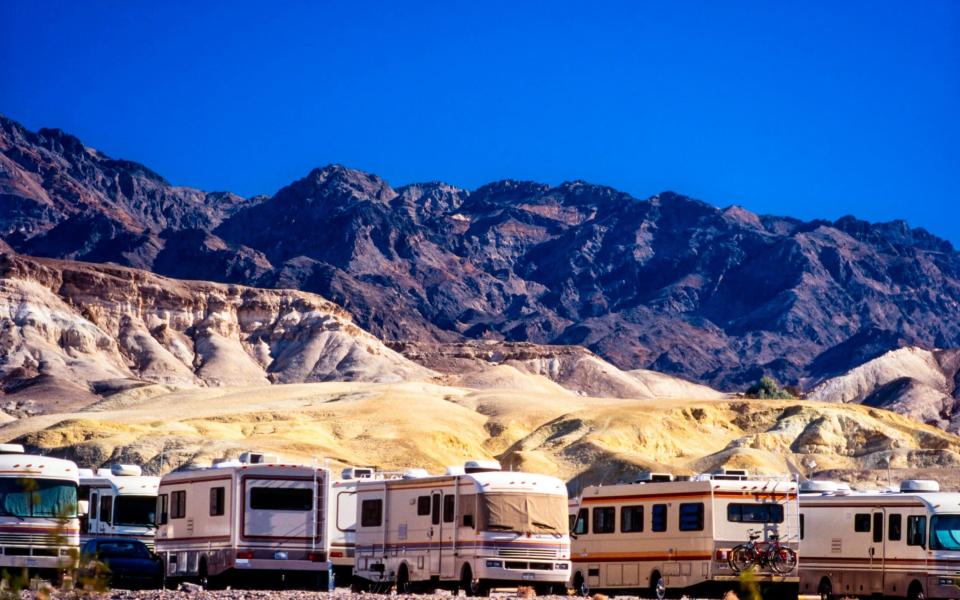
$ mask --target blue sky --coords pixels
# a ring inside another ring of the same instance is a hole
[[[873,221],[901,218],[960,244],[960,2],[611,2],[607,3],[385,2],[50,2],[0,2],[0,111],[34,129],[45,126],[63,128],[108,154],[142,162],[175,183],[244,194],[271,193],[315,167],[334,162],[377,173],[393,184],[440,179],[469,189],[502,177],[555,183],[578,178],[610,185],[644,197],[669,188],[721,206],[737,203],[757,212],[830,219],[850,213]]]

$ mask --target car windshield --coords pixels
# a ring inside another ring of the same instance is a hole
[[[485,493],[479,495],[480,517],[479,530],[498,531],[511,531],[521,533],[549,533],[566,535],[568,531],[567,500],[565,496],[542,494],[505,493]]]
[[[937,515],[932,517],[930,529],[930,549],[935,550],[945,550],[960,551],[960,515]]]
[[[97,552],[100,557],[105,558],[150,558],[149,552],[143,544],[135,541],[117,540],[110,540],[108,541],[100,541],[97,546]]]
[[[77,483],[64,480],[36,478],[0,478],[0,516],[72,518],[77,515]]]
[[[156,498],[152,496],[119,496],[115,498],[114,517],[114,525],[140,526],[154,526],[155,521],[156,503]]]

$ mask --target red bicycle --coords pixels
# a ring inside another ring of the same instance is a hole
[[[755,566],[761,569],[768,568],[775,573],[783,575],[792,572],[797,566],[797,554],[793,549],[780,544],[779,534],[770,534],[766,542],[758,541],[761,536],[760,532],[753,530],[748,530],[749,541],[745,544],[738,545],[732,549],[729,559],[730,568],[738,573],[749,569]]]

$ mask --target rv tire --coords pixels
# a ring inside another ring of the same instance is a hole
[[[909,600],[925,600],[926,598],[922,585],[919,581],[914,580],[911,584],[907,596]]]
[[[397,595],[411,593],[411,587],[408,569],[405,563],[399,567],[395,584]]]
[[[829,578],[823,577],[820,582],[818,586],[818,593],[820,596],[821,600],[833,600],[832,584]]]
[[[460,581],[460,586],[464,591],[466,596],[471,597],[484,597],[490,595],[490,587],[486,582],[473,578],[471,567],[466,563],[462,569]]]
[[[664,600],[667,596],[667,590],[664,578],[662,576],[659,571],[655,571],[651,574],[650,583],[650,597],[655,598],[658,600]]]
[[[589,596],[589,588],[586,584],[585,580],[582,573],[578,571],[574,576],[573,585],[574,593],[579,595],[585,597]]]

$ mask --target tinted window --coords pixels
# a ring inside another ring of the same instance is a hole
[[[313,496],[310,488],[280,488],[256,487],[250,489],[250,508],[257,510],[302,511],[308,511],[312,509]]]
[[[704,527],[704,507],[703,503],[681,503],[679,506],[679,520],[678,522],[680,531],[701,531]]]
[[[587,533],[589,529],[589,514],[588,510],[584,508],[579,510],[574,530],[574,534],[582,535]]]
[[[97,519],[98,515],[98,505],[99,493],[92,493],[89,502],[88,513],[91,519]]]
[[[430,496],[420,496],[417,500],[417,516],[424,516],[429,515],[431,511],[430,508],[431,505]]]
[[[615,507],[595,507],[593,510],[593,533],[600,534],[613,533],[615,530]]]
[[[100,506],[99,521],[106,523],[112,523],[112,504],[113,498],[110,496],[102,496]]]
[[[176,519],[185,517],[186,507],[186,491],[173,491],[171,497],[170,518]]]
[[[782,523],[784,520],[784,512],[783,505],[777,504],[735,503],[730,503],[727,508],[727,520],[733,522],[768,523]]]
[[[656,504],[652,506],[651,517],[651,530],[654,532],[665,532],[667,529],[667,504]]]
[[[148,496],[122,495],[115,498],[114,506],[114,518],[113,522],[115,525],[144,526],[155,523],[156,498]]]
[[[800,536],[800,540],[804,539],[805,529],[805,519],[803,514],[799,514]]]
[[[907,516],[907,545],[926,547],[926,516]]]
[[[863,513],[861,514],[855,514],[854,519],[854,532],[869,532],[871,528],[870,525],[870,515]]]
[[[47,517],[64,518],[76,516],[77,502],[77,487],[75,483],[63,480],[36,478],[23,479],[17,478],[0,478],[0,514],[7,516],[22,517]]]
[[[883,514],[878,512],[879,513],[873,513],[873,541],[878,543],[882,541],[883,537]]]
[[[381,525],[382,521],[382,499],[375,499],[373,500],[364,500],[361,504],[361,527],[377,527]]]
[[[643,527],[644,507],[639,506],[625,506],[621,508],[621,519],[620,532],[643,532]]]
[[[888,539],[891,541],[898,541],[902,539],[902,516],[899,514],[890,514],[888,520]]]
[[[443,499],[443,522],[448,523],[454,521],[455,511],[455,496],[451,495],[446,495]]]
[[[143,544],[135,541],[115,540],[99,542],[97,546],[97,553],[100,557],[109,558],[149,558],[149,552]]]
[[[168,494],[159,494],[157,501],[157,508],[158,524],[163,524],[167,523],[168,515]]]
[[[431,518],[432,524],[436,525],[440,523],[441,498],[441,494],[436,493],[432,495]]]
[[[210,489],[210,516],[220,516],[225,514],[225,487],[215,487]]]

